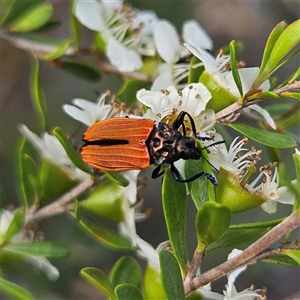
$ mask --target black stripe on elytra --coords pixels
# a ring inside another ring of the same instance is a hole
[[[90,145],[105,146],[122,145],[129,144],[129,141],[124,139],[99,139],[101,140],[91,141],[84,141],[87,143],[82,147]]]

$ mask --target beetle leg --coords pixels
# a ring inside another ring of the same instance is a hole
[[[180,174],[178,170],[173,163],[172,165],[171,163],[171,172],[175,180],[179,182],[185,183],[193,181],[202,176],[204,176],[211,181],[211,182],[215,187],[217,184],[216,180],[213,175],[210,174],[203,171],[202,171],[187,179],[181,179]]]
[[[186,115],[189,119],[192,127],[192,131],[195,137],[197,137],[196,132],[196,127],[193,118],[187,112],[183,111],[182,110],[176,119],[173,124],[173,128],[177,130],[178,130],[181,125],[183,130],[183,135],[186,135],[186,131],[184,123],[184,119]]]
[[[155,179],[163,175],[164,173],[164,171],[161,171],[160,173],[161,166],[157,166],[153,171],[151,176],[154,180]]]

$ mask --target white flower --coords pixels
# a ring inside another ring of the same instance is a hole
[[[38,153],[39,153],[45,158],[62,168],[67,172],[75,179],[82,181],[88,178],[90,175],[82,171],[75,166],[67,155],[63,147],[56,137],[51,135],[46,132],[43,133],[41,137],[37,136],[36,134],[29,130],[27,126],[20,124],[18,127],[19,130],[27,140],[31,143]]]
[[[128,187],[120,187],[123,195],[123,209],[125,213],[125,217],[123,222],[118,223],[118,225],[120,232],[127,236],[131,239],[133,247],[136,245],[135,238],[136,233],[135,218],[135,208],[133,207],[136,202],[137,196],[137,178],[140,170],[134,170],[130,171],[125,171],[121,173],[128,179],[129,183]]]
[[[259,160],[259,156],[261,152],[254,149],[249,150],[243,147],[247,142],[249,140],[246,138],[241,139],[243,140],[238,141],[239,137],[236,137],[231,144],[228,151],[225,144],[221,144],[216,146],[213,146],[208,148],[211,152],[209,155],[211,163],[218,169],[221,167],[226,170],[238,176],[240,175],[244,175],[243,171],[248,169],[247,168],[255,163]],[[215,141],[222,140],[216,134]],[[245,152],[242,155],[241,152]]]
[[[136,234],[135,239],[136,243],[139,248],[139,250],[137,250],[137,253],[144,259],[148,261],[149,265],[153,268],[158,272],[160,272],[160,267],[158,251],[160,250],[162,244],[159,245],[158,249],[155,250],[153,246],[141,238],[137,235]]]
[[[285,186],[279,187],[279,178],[278,173],[277,164],[274,164],[274,174],[269,170],[270,164],[262,168],[260,173],[254,181],[250,184],[246,184],[245,188],[252,192],[259,192],[263,194],[263,195],[269,200],[261,205],[263,210],[269,213],[273,213],[276,211],[277,203],[278,202],[285,204],[293,205],[295,200],[295,195]],[[297,180],[293,180],[292,183],[296,188],[297,185]],[[261,179],[262,176],[265,176],[264,180],[259,184],[257,184]]]
[[[189,43],[183,44],[198,58],[202,61],[202,65],[204,66],[206,71],[213,76],[213,77],[220,85],[226,89],[234,96],[238,99],[240,95],[234,80],[233,76],[232,71],[227,70],[226,66],[229,62],[230,58],[228,55],[219,55],[215,58],[210,54],[193,44]],[[242,68],[238,69],[239,76],[241,81],[243,97],[251,88],[253,83],[258,76],[259,72],[259,67],[253,67],[251,68]],[[274,121],[268,112],[257,105],[253,105],[243,109],[245,112],[250,113],[250,110],[253,110],[260,114],[273,129],[276,129],[276,125]],[[270,84],[268,80],[264,81],[259,88],[263,90],[269,90]]]
[[[127,6],[123,5],[123,1],[100,1],[93,0],[89,1],[77,1],[75,5],[74,14],[82,24],[92,30],[99,32],[106,45],[106,54],[112,64],[121,72],[129,72],[140,69],[143,63],[140,55],[154,55],[154,45],[151,36],[154,25],[157,20],[155,13],[151,12],[146,13],[131,9]]]
[[[172,85],[178,87],[183,87],[183,85],[179,83],[189,75],[189,63],[178,62],[180,58],[188,55],[188,51],[181,44],[179,36],[174,25],[168,21],[164,20],[157,23],[154,32],[154,39],[156,47],[158,53],[165,62],[166,63],[159,67],[159,75],[155,80],[152,86],[151,90],[156,91],[167,88]],[[212,49],[212,41],[205,31],[196,20],[188,20],[183,25],[183,40],[203,49]]]
[[[195,47],[198,47],[205,50],[208,50],[212,51],[213,49],[213,42],[211,38],[200,24],[195,20],[191,19],[192,20],[188,20],[183,23],[183,29],[182,31],[183,39],[186,43],[191,45]]]
[[[246,266],[239,268],[227,274],[228,282],[226,286],[226,291],[223,291],[224,295],[225,295],[224,300],[248,300],[255,299],[261,296],[257,293],[261,290],[257,290],[253,291],[249,289],[246,289],[240,292],[237,292],[236,287],[235,289],[234,283],[239,274],[245,270],[247,266]],[[228,260],[238,255],[244,251],[242,251],[237,249],[233,249],[231,253],[228,256]]]
[[[205,108],[207,104],[211,97],[210,93],[204,85],[200,83],[196,83],[190,85],[179,92],[172,86],[165,90],[157,92],[152,91],[148,91],[144,89],[137,91],[137,99],[146,106],[150,108],[145,115],[157,121],[159,121],[168,116],[175,114],[177,115],[179,112],[184,111],[188,112],[192,117],[198,117]]]
[[[105,91],[107,92],[101,94],[96,103],[83,99],[76,98],[72,100],[74,105],[70,105],[66,104],[62,107],[65,112],[73,118],[88,126],[90,126],[99,121],[109,118],[117,116],[121,116],[125,115],[124,112],[124,107],[116,105],[115,103],[105,104],[106,97],[110,95],[110,91]]]
[[[29,264],[43,272],[44,272],[49,280],[53,281],[57,280],[59,276],[59,272],[57,268],[52,265],[45,257],[33,256],[34,255],[29,255],[24,258],[25,262]],[[3,237],[4,237],[14,218],[15,212],[12,212],[5,209],[0,210],[0,238],[1,244],[3,241]],[[16,244],[33,242],[34,236],[34,232],[31,230],[24,230],[24,229],[14,235],[10,240],[11,243]]]

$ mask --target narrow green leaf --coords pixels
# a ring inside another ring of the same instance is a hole
[[[203,295],[199,292],[195,292],[191,294],[185,299],[188,300],[202,300],[204,299]]]
[[[20,231],[24,223],[24,219],[25,217],[24,212],[20,209],[16,211],[12,220],[8,228],[3,237],[1,233],[1,244],[8,240]]]
[[[115,287],[115,293],[116,295],[118,300],[143,300],[144,298],[141,292],[135,285],[129,284],[121,284]]]
[[[75,43],[77,48],[78,48],[80,40],[81,35],[81,31],[82,25],[77,19],[74,14],[75,13],[71,13],[70,15],[69,13],[70,18],[70,22],[72,33],[72,35],[74,39],[74,43]],[[73,1],[73,8],[75,4]]]
[[[279,95],[271,91],[260,91],[260,92],[253,94],[250,95],[252,96],[247,96],[247,100],[249,101],[260,98],[273,99],[277,99],[282,98]]]
[[[47,110],[45,96],[43,91],[40,85],[39,78],[39,62],[37,58],[33,56],[32,61],[32,65],[30,77],[30,89],[32,104],[35,111],[37,115],[39,123],[43,131],[46,129],[46,114]]]
[[[300,203],[300,169],[300,154],[296,152],[296,153],[293,154],[293,159],[295,167],[296,173],[297,184],[296,191],[297,197],[295,197],[294,209],[299,209]]]
[[[13,252],[14,253],[24,255],[29,255],[45,257],[63,257],[68,255],[69,253],[68,249],[61,245],[53,242],[45,241],[41,241],[39,242],[35,242],[19,243],[17,244],[11,243],[4,248],[5,251]]]
[[[299,44],[300,40],[299,30],[300,26],[300,19],[298,19],[287,27],[281,34],[276,41],[273,48],[267,63],[266,65],[266,69],[273,69],[279,62],[281,60],[288,54],[288,52],[298,44]]]
[[[80,61],[68,58],[67,59],[62,57],[60,61],[58,66],[63,70],[68,72],[73,75],[79,77],[77,78],[83,79],[90,82],[96,82],[100,80],[102,76],[102,75],[99,69],[93,65]]]
[[[91,193],[87,197],[87,198],[79,203],[81,209],[89,211],[95,215],[106,218],[112,220],[116,222],[123,222],[125,218],[125,214],[123,205],[123,201],[124,197],[121,188],[121,186],[114,182],[108,179],[106,179],[99,184],[99,185],[92,189]]]
[[[279,22],[281,23],[277,24],[270,34],[266,43],[262,60],[259,74],[262,74],[268,61],[275,44],[277,40],[287,26],[287,24],[283,22]]]
[[[296,143],[294,139],[293,139],[289,136],[284,134],[272,132],[267,132],[267,131],[252,127],[248,125],[240,123],[235,122],[235,123],[228,124],[228,126],[241,133],[251,139],[258,142],[259,143],[268,146],[278,148],[289,148],[296,147]]]
[[[296,92],[284,92],[280,94],[281,97],[292,98],[296,98],[294,99],[300,100],[300,93]]]
[[[294,259],[289,256],[285,255],[277,255],[269,257],[263,259],[262,261],[264,262],[280,264],[291,266],[294,266],[299,267],[299,263],[294,260]]]
[[[299,266],[300,264],[300,250],[294,249],[282,249],[281,253],[288,256],[294,260]]]
[[[54,41],[53,39],[53,45],[55,42],[55,47],[53,51],[49,52],[44,54],[44,59],[47,60],[54,60],[60,57],[65,54],[73,40],[69,39],[64,39],[66,40],[60,40]]]
[[[113,285],[102,270],[92,267],[87,267],[82,269],[81,268],[80,274],[89,282],[95,286],[103,292],[106,296],[112,300],[116,300],[115,294],[114,293],[114,289]]]
[[[243,90],[241,81],[237,65],[236,55],[235,42],[234,40],[230,42],[230,61],[231,69],[233,77],[234,80],[238,90],[241,97],[243,97]]]
[[[166,169],[163,180],[162,193],[162,197],[164,214],[168,232],[169,238],[175,257],[176,257],[183,272],[185,272],[187,268],[187,256],[186,233],[186,188],[184,184],[176,182],[173,177],[171,173],[170,169]]]
[[[204,66],[197,66],[202,62],[195,56],[192,57],[190,64],[190,69],[188,77],[188,83],[196,83],[198,82],[201,75],[204,70]]]
[[[263,228],[272,227],[277,225],[282,222],[286,218],[278,218],[280,219],[276,219],[268,221],[251,223],[247,223],[235,224],[230,226],[230,229],[246,229]]]
[[[110,178],[110,179],[124,187],[128,186],[130,183],[128,179],[120,172],[105,172],[106,176]]]
[[[19,144],[17,150],[18,158],[17,156],[18,164],[18,176],[20,197],[26,211],[34,202],[38,202],[40,195],[41,197],[42,189],[41,184],[39,180],[39,174],[36,163],[34,161],[30,156],[25,153],[26,138],[23,138]]]
[[[178,300],[185,299],[185,297],[183,285],[183,281],[181,276],[181,272],[179,267],[178,262],[171,252],[163,250],[159,252],[160,265],[161,269],[161,275],[163,287],[168,299],[174,299]]]
[[[219,239],[225,232],[228,228],[230,224],[231,220],[231,213],[229,209],[225,206],[211,201],[208,201],[202,205],[197,214],[196,219],[196,223],[195,223],[197,235],[198,243],[198,252],[203,252],[206,247]]]
[[[13,0],[9,2],[11,3],[11,4],[4,17],[2,21],[2,26],[5,26],[11,23],[21,15],[24,11],[29,9],[34,6],[35,6],[40,3],[44,2],[44,0],[34,0],[30,1],[18,0]]]
[[[39,171],[37,166],[35,162],[30,156],[25,154],[24,157],[24,162],[25,166],[24,167],[24,171],[26,172],[25,176],[27,176],[27,180],[29,185],[30,185],[33,192],[31,204],[34,203],[38,203],[40,198],[42,194],[42,187],[39,178]]]
[[[68,191],[77,185],[79,181],[74,179],[67,170],[64,169],[53,162],[43,157],[42,159],[40,170],[40,180],[42,188],[42,195],[41,202],[47,202],[52,200],[55,198],[60,196]]]
[[[91,235],[99,241],[108,247],[116,249],[132,250],[136,249],[132,246],[131,240],[126,236],[121,234],[117,231],[106,227],[104,225],[96,224],[86,219],[82,220],[79,221],[79,226],[85,231]]]
[[[6,280],[4,278],[0,278],[1,294],[3,293],[9,297],[8,299],[28,300],[34,300],[34,299],[33,295],[23,288],[16,284]]]
[[[154,267],[149,264],[148,264],[145,270],[144,274],[144,278],[143,287],[144,297],[147,299],[156,299],[163,300],[167,299],[167,297],[164,291],[162,284],[160,273],[161,272],[155,268],[157,267]]]
[[[208,199],[209,198],[208,193],[208,184],[207,180],[208,179],[203,176],[191,182],[187,183],[190,193],[192,199],[198,211],[200,209],[201,205],[203,205]],[[185,163],[185,178],[189,178],[196,174],[195,173],[199,172],[204,169],[203,168],[202,164],[202,160],[196,160],[198,161],[191,160],[187,160]]]
[[[124,83],[117,95],[117,97],[120,101],[125,103],[128,104],[133,104],[137,101],[136,99],[136,95],[137,91],[143,88],[145,88],[145,82],[135,79],[129,79],[124,82]]]
[[[244,244],[249,244],[255,241],[262,236],[271,229],[269,228],[255,228],[241,229],[229,228],[222,236],[219,240],[213,243],[206,248],[206,252],[207,254],[217,250],[230,248],[228,249],[231,249],[236,248]]]
[[[54,135],[59,141],[65,150],[68,156],[75,166],[81,170],[87,173],[90,173],[90,170],[88,166],[84,163],[79,154],[74,148],[70,142],[70,141],[64,132],[60,127],[56,127],[53,129],[53,133]]]
[[[137,261],[133,258],[129,256],[122,256],[116,263],[113,268],[111,272],[110,279],[113,284],[115,287],[121,284],[129,284],[133,285],[137,287],[140,287],[142,277],[142,273],[141,268]],[[135,299],[133,298],[127,298],[130,299]]]
[[[36,30],[40,28],[46,24],[50,19],[53,13],[53,8],[51,4],[47,3],[41,3],[43,4],[36,5],[26,9],[23,13],[19,15],[19,17],[9,24],[9,30],[12,32],[26,32]]]

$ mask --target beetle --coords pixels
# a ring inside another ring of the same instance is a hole
[[[173,163],[181,159],[187,160],[192,159],[197,160],[202,157],[201,152],[204,148],[198,148],[194,139],[206,140],[210,140],[211,138],[197,136],[195,124],[193,118],[186,112],[182,110],[171,126],[165,123],[158,123],[156,126],[154,121],[150,119],[119,117],[107,119],[94,124],[87,129],[83,136],[84,144],[81,149],[81,155],[84,162],[97,169],[108,171],[140,170],[148,167],[152,164],[156,166],[152,174],[152,178],[159,178],[165,171],[161,171],[161,167],[166,164],[170,165],[172,174],[176,181],[181,182],[190,182],[204,175],[208,179],[216,186],[216,180],[211,174],[201,171],[190,178],[186,179],[182,179],[178,170]],[[190,120],[193,137],[186,136],[185,116]],[[219,144],[225,141],[212,143],[210,146]],[[178,131],[181,127],[182,132]]]

